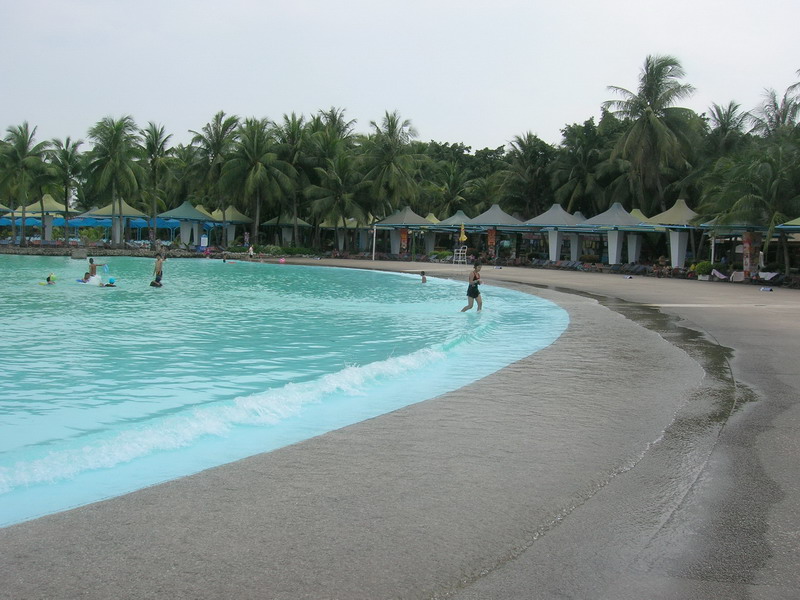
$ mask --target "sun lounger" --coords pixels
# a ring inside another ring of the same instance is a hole
[[[744,272],[740,271],[735,271],[733,272],[732,272],[729,278],[729,282],[734,283],[741,282],[745,281]]]
[[[728,278],[728,276],[721,272],[716,269],[712,269],[711,275],[716,278],[720,280],[724,280]]]

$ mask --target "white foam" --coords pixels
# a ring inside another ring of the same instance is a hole
[[[327,398],[342,394],[353,396],[363,394],[366,386],[377,380],[408,372],[442,359],[444,355],[441,351],[425,349],[409,355],[391,358],[361,366],[354,365],[305,383],[290,383],[280,388],[237,398],[232,403],[196,408],[186,415],[168,417],[140,428],[127,430],[107,438],[76,448],[53,451],[39,459],[19,462],[8,468],[0,468],[0,495],[20,487],[72,478],[86,471],[113,467],[154,453],[188,446],[204,436],[225,436],[234,427],[240,425],[273,425],[300,413],[305,405],[323,401]]]

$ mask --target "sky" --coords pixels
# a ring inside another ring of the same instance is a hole
[[[680,104],[702,114],[713,103],[724,105],[733,100],[749,111],[759,104],[767,87],[782,92],[800,79],[799,1],[795,0],[714,0],[628,1],[567,0],[563,2],[527,0],[258,0],[0,0],[0,126],[3,132],[26,121],[37,128],[37,141],[56,138],[87,139],[88,130],[102,118],[131,115],[141,128],[151,121],[166,128],[172,144],[187,143],[220,110],[232,115],[278,120],[293,112],[307,117],[332,107],[343,109],[358,133],[369,133],[389,110],[412,122],[419,140],[466,144],[474,150],[503,146],[529,132],[552,144],[560,143],[563,126],[599,118],[603,101],[615,98],[608,85],[634,90],[647,55],[672,55],[680,61],[695,94]]]

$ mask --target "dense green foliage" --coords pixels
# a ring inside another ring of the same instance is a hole
[[[332,108],[307,117],[293,114],[274,120],[261,117],[244,118],[219,112],[195,134],[190,144],[171,146],[166,128],[151,122],[141,130],[130,116],[101,119],[88,133],[89,151],[80,152],[81,141],[38,142],[28,123],[8,128],[0,147],[0,201],[16,209],[48,193],[80,210],[124,201],[150,215],[174,208],[187,200],[209,211],[232,205],[255,220],[250,238],[260,244],[267,240],[258,224],[275,217],[292,219],[296,239],[299,218],[313,226],[313,244],[319,243],[319,224],[352,221],[363,224],[408,205],[419,214],[447,218],[459,209],[473,217],[495,204],[524,220],[536,216],[556,202],[589,218],[619,201],[627,210],[638,208],[651,217],[681,198],[706,218],[719,217],[721,223],[748,221],[771,228],[800,215],[800,92],[795,84],[782,95],[767,89],[763,103],[746,113],[734,102],[713,106],[701,116],[678,104],[693,92],[677,59],[669,56],[647,56],[635,91],[610,86],[609,90],[616,98],[603,103],[600,120],[564,125],[562,143],[553,147],[528,131],[517,136],[505,147],[475,150],[457,142],[419,141],[412,123],[393,111],[370,123],[367,133],[358,133],[343,109]],[[114,241],[122,234],[115,226]]]

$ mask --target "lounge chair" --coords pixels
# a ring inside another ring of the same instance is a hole
[[[732,283],[742,282],[745,281],[744,271],[735,271],[733,272],[732,272],[729,278],[729,282]]]

